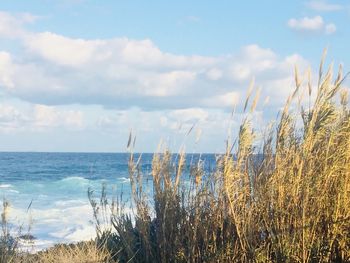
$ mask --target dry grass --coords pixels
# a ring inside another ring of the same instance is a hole
[[[331,68],[324,74],[321,62],[316,98],[313,105],[303,106],[303,93],[313,96],[310,78],[304,86],[296,70],[296,89],[288,99],[275,126],[267,130],[261,150],[255,146],[257,138],[250,121],[250,115],[256,108],[259,92],[254,96],[248,113],[241,126],[236,144],[228,142],[226,153],[218,158],[215,172],[211,173],[204,172],[201,161],[191,166],[190,186],[181,178],[186,167],[184,153],[179,154],[174,161],[168,150],[154,155],[152,168],[153,196],[148,196],[143,189],[142,172],[139,168],[140,159],[136,160],[131,151],[129,165],[130,177],[136,213],[132,216],[124,214],[122,209],[112,215],[112,231],[100,233],[100,237],[107,237],[109,248],[120,262],[350,262],[350,117],[346,92],[340,91],[343,80],[341,68],[334,81]],[[254,94],[250,89],[245,109],[249,106],[249,97]],[[128,147],[134,139],[130,135]],[[289,111],[292,104],[295,108],[294,112]],[[341,98],[337,102],[337,93]]]
[[[58,245],[45,251],[39,252],[37,254],[31,255],[26,254],[24,255],[19,255],[14,259],[14,263],[78,263],[100,263],[115,262],[111,261],[109,253],[104,249],[97,246],[95,242],[83,242],[75,245]]]
[[[18,245],[18,239],[15,238],[11,236],[10,229],[8,220],[10,203],[4,199],[3,201],[1,217],[1,224],[0,245],[0,263],[4,263],[13,262],[14,257],[15,257]]]

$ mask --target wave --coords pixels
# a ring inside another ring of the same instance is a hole
[[[74,176],[72,177],[68,177],[55,182],[50,186],[57,187],[57,189],[55,190],[62,191],[76,191],[80,192],[85,191],[87,190],[88,186],[90,186],[93,182],[83,177]]]
[[[0,188],[10,188],[13,186],[10,184],[0,184]]]
[[[118,177],[120,178],[116,178],[121,181],[123,182],[121,183],[126,183],[130,182],[130,178],[122,177]]]
[[[95,227],[93,221],[92,209],[88,201],[76,200],[70,200],[65,202],[63,201],[54,202],[50,207],[41,207],[31,206],[30,215],[25,207],[12,206],[10,213],[10,222],[16,223],[13,227],[14,230],[19,229],[23,226],[24,231],[29,223],[27,218],[31,217],[33,220],[31,224],[31,229],[29,234],[36,238],[29,243],[24,240],[21,240],[21,249],[36,251],[48,248],[58,243],[72,243],[82,241],[90,240],[96,237]],[[17,218],[22,218],[21,223]]]

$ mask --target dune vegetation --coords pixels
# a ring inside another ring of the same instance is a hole
[[[324,72],[322,60],[319,71],[317,89],[312,88],[310,73],[303,80],[296,69],[295,78],[296,88],[287,100],[276,121],[267,127],[263,135],[254,131],[251,117],[258,103],[259,94],[250,89],[244,107],[246,116],[241,125],[236,140],[227,139],[226,152],[217,157],[215,170],[211,172],[204,170],[202,160],[190,165],[186,164],[184,151],[174,156],[167,148],[154,154],[151,177],[153,182],[152,197],[143,187],[144,175],[140,167],[142,160],[132,153],[134,137],[130,136],[128,144],[130,151],[129,170],[133,201],[133,214],[126,213],[121,200],[111,202],[104,190],[99,201],[93,198],[91,191],[89,196],[96,221],[97,238],[92,244],[91,254],[97,255],[94,259],[89,253],[73,252],[87,247],[58,247],[35,255],[48,259],[35,262],[350,262],[350,114],[347,91],[342,85],[345,77],[340,67],[338,74],[334,76],[332,66]],[[66,260],[63,252],[78,256]],[[186,168],[191,172],[189,178],[183,178]]]
[[[110,207],[112,211],[111,224],[109,231],[101,227],[98,235],[100,242],[104,243],[118,262],[350,262],[350,115],[347,91],[342,85],[345,78],[341,66],[338,73],[334,78],[332,66],[324,73],[322,60],[319,70],[317,90],[313,90],[310,73],[306,75],[306,80],[302,81],[296,68],[295,77],[296,88],[288,99],[275,124],[268,126],[263,137],[254,132],[250,118],[258,102],[259,93],[254,96],[251,88],[244,106],[246,116],[241,124],[237,140],[227,142],[226,152],[217,158],[215,171],[209,173],[204,170],[202,161],[190,165],[190,183],[182,178],[186,165],[184,153],[179,153],[174,160],[168,150],[154,155],[152,167],[153,196],[149,196],[143,188],[142,180],[143,176],[140,166],[140,158],[136,159],[132,151],[133,137],[129,138],[130,155],[129,168],[134,205],[134,215],[126,215],[120,205],[108,206],[105,198],[99,204],[92,202],[96,218]]]

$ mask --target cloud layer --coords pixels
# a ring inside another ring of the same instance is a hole
[[[171,53],[161,50],[151,39],[133,39],[122,37],[107,39],[90,39],[74,38],[52,32],[37,32],[28,30],[27,24],[36,22],[37,18],[29,14],[12,14],[0,12],[0,39],[12,44],[15,48],[0,48],[0,133],[9,137],[27,133],[38,141],[45,139],[50,142],[53,135],[61,139],[62,143],[71,140],[76,144],[91,145],[99,138],[106,141],[106,149],[115,150],[110,141],[117,142],[119,151],[123,149],[125,142],[119,138],[126,138],[130,128],[136,129],[145,139],[145,149],[149,150],[149,144],[156,145],[161,137],[173,136],[181,143],[184,135],[196,123],[195,133],[199,134],[202,127],[202,136],[212,143],[211,150],[216,150],[216,145],[221,148],[229,126],[237,129],[243,116],[239,113],[243,106],[249,84],[255,77],[255,88],[261,88],[261,98],[254,116],[257,129],[263,127],[264,117],[260,111],[263,106],[271,117],[275,117],[277,112],[294,88],[293,70],[295,65],[299,65],[301,71],[310,64],[299,54],[292,54],[282,57],[272,50],[255,44],[247,45],[233,53],[216,56],[183,55]],[[229,121],[231,112],[234,107],[239,110],[234,115],[234,121]],[[4,136],[3,142],[9,149],[13,148]],[[49,150],[56,149],[58,142],[45,148]]]
[[[74,130],[83,128],[84,123],[83,112],[75,110],[59,109],[55,107],[43,105],[28,105],[25,107],[19,107],[18,105],[14,105],[10,103],[0,103],[0,131],[5,132],[16,132],[27,131],[38,132],[59,127],[71,130]]]
[[[124,109],[134,106],[147,110],[194,108],[232,108],[244,99],[246,88],[253,75],[264,88],[262,93],[272,95],[273,103],[279,103],[274,98],[280,99],[292,90],[291,74],[294,63],[305,65],[306,61],[300,56],[296,54],[283,58],[278,57],[272,50],[263,48],[257,45],[244,46],[238,53],[215,57],[201,56],[187,56],[168,53],[161,50],[149,39],[137,40],[126,38],[100,39],[91,40],[70,38],[50,32],[31,32],[25,29],[23,24],[27,21],[22,16],[14,16],[7,13],[0,13],[0,37],[20,43],[21,48],[17,54],[6,51],[0,51],[0,87],[3,93],[32,103],[50,105],[82,104],[89,105],[101,105],[108,108]],[[8,28],[14,28],[10,33]]]

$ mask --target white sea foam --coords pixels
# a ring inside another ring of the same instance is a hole
[[[120,180],[122,183],[129,183],[130,182],[130,178],[122,177],[120,177],[116,179]]]
[[[117,181],[95,180],[91,180],[77,176],[72,176],[65,179],[45,181],[22,181],[9,184],[0,184],[1,191],[10,203],[10,220],[16,235],[20,226],[25,230],[21,233],[25,235],[29,224],[31,224],[30,234],[35,237],[33,243],[29,243],[24,240],[21,241],[21,248],[27,251],[38,251],[52,246],[57,243],[72,243],[91,239],[96,236],[95,227],[93,223],[93,213],[92,208],[87,197],[87,190],[89,186],[95,189],[97,199],[103,181],[109,186],[113,184],[122,185],[129,182],[129,178],[121,177]],[[0,207],[3,202],[0,198]],[[27,209],[30,204],[30,210]]]
[[[9,173],[6,180],[0,181],[0,213],[2,205],[3,197],[10,203],[9,220],[14,235],[18,235],[18,229],[22,227],[22,234],[26,234],[31,224],[30,233],[35,238],[32,243],[21,239],[21,245],[25,250],[34,251],[44,249],[58,243],[68,243],[91,239],[96,236],[93,215],[93,211],[87,193],[89,188],[93,189],[95,198],[100,199],[102,183],[106,184],[106,193],[110,201],[113,195],[119,197],[123,190],[123,201],[129,203],[132,199],[129,187],[130,180],[127,174],[127,166],[119,167],[115,170],[109,167],[113,164],[125,164],[126,158],[112,160],[93,154],[86,159],[74,154],[67,159],[67,155],[58,154],[54,155],[42,154],[45,166],[41,166],[42,162],[38,162],[36,158],[41,156],[28,154],[24,166],[17,166],[23,160],[23,155],[18,155],[16,160],[10,160],[8,164],[15,164],[18,169],[11,171],[16,173],[12,178]],[[94,174],[88,172],[85,165],[91,162],[90,158],[98,158],[95,163],[101,164],[102,171],[94,170]],[[131,210],[126,212],[131,214]]]
[[[72,200],[65,202],[58,201],[51,207],[37,209],[32,207],[29,212],[25,208],[11,207],[10,212],[10,221],[19,227],[23,225],[25,230],[28,225],[28,221],[32,218],[32,222],[30,234],[34,236],[35,238],[31,244],[24,241],[21,242],[21,248],[28,251],[33,250],[35,251],[47,248],[57,243],[72,243],[81,241],[90,240],[96,236],[95,228],[92,222],[92,209],[88,201],[84,202],[81,200]]]
[[[0,184],[0,188],[10,188],[13,186],[10,184]]]

